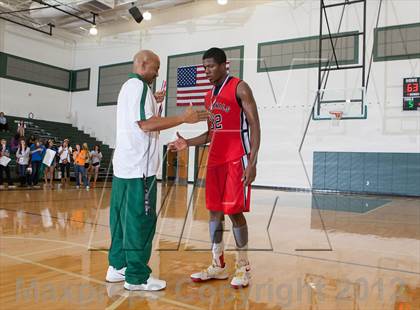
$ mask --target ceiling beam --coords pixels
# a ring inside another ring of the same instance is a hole
[[[92,20],[89,20],[77,15],[62,9],[57,6],[53,5],[47,3],[42,0],[32,0],[32,1],[40,4],[45,5],[49,7],[57,10],[66,14],[84,21],[90,24],[95,25],[96,25],[96,17],[99,14],[91,12],[89,13],[92,14]]]
[[[45,31],[31,26],[27,25],[24,24],[10,19],[0,16],[0,19],[6,20],[7,21],[21,26],[38,32],[52,36],[52,28],[55,27],[54,25],[50,23],[48,24],[49,28],[49,31]]]
[[[0,15],[16,13],[27,12],[37,10],[47,9],[51,7],[46,6],[45,7],[31,8],[18,10],[12,11],[6,11],[0,12]],[[56,5],[53,7],[57,7],[60,5]]]

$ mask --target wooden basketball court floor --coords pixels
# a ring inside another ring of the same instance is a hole
[[[253,191],[252,210],[247,216],[250,237],[249,256],[252,265],[252,285],[245,289],[237,290],[230,288],[229,281],[214,281],[198,284],[190,282],[189,275],[207,267],[211,260],[211,256],[207,225],[208,215],[204,205],[204,189],[193,190],[193,186],[177,186],[158,183],[159,217],[152,258],[150,262],[154,275],[166,280],[168,285],[165,291],[152,293],[124,291],[122,283],[110,284],[104,281],[107,265],[107,251],[110,241],[108,222],[110,186],[104,186],[88,191],[71,188],[48,190],[0,190],[0,309],[329,309],[333,310],[376,309],[413,310],[420,308],[420,199],[400,197],[356,196],[331,194],[325,195],[302,192],[289,192],[259,189]],[[225,238],[227,263],[232,275],[234,264],[234,241],[227,218]]]

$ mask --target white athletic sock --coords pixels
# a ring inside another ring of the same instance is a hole
[[[215,243],[212,245],[212,249],[213,261],[214,265],[218,266],[223,268],[225,266],[224,257],[224,246],[223,241],[219,243]]]
[[[249,264],[248,255],[248,245],[246,244],[245,246],[241,247],[236,246],[236,262],[238,267],[242,267],[247,265]]]

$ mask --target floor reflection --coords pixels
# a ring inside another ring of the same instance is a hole
[[[50,282],[61,290],[68,286],[75,290],[88,284],[95,288],[98,300],[90,300],[80,307],[88,309],[103,309],[107,307],[122,309],[270,309],[369,310],[373,309],[420,310],[420,199],[396,197],[385,197],[319,194],[255,190],[252,196],[252,211],[246,216],[249,225],[250,247],[249,255],[252,266],[252,284],[248,289],[236,291],[230,288],[229,281],[212,281],[202,284],[192,283],[188,275],[207,267],[211,262],[210,244],[208,233],[208,212],[205,206],[205,189],[159,183],[159,219],[152,257],[150,263],[155,275],[168,281],[168,289],[157,294],[129,293],[122,288],[122,284],[105,284],[104,274],[108,264],[106,250],[109,246],[109,231],[108,224],[110,189],[89,191],[65,190],[0,192],[0,302],[7,310],[33,306],[39,309],[62,309],[79,308],[66,300],[51,301],[16,300],[16,281],[23,278],[25,287],[30,286],[30,279],[37,279],[44,289]],[[296,244],[320,246],[325,240],[325,231],[332,242],[332,252],[295,252]],[[234,271],[235,253],[227,250],[226,259],[231,277]],[[235,247],[228,219],[225,240],[227,247]],[[277,207],[273,210],[273,202],[278,197]],[[274,248],[270,249],[268,231]],[[266,225],[271,221],[269,231]],[[87,250],[94,246],[94,251]]]

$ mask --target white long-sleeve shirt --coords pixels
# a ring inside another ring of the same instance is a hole
[[[26,148],[22,153],[20,149],[20,147],[18,150],[16,154],[17,162],[20,165],[27,165],[29,164],[30,154],[30,149],[31,148],[27,147]]]

